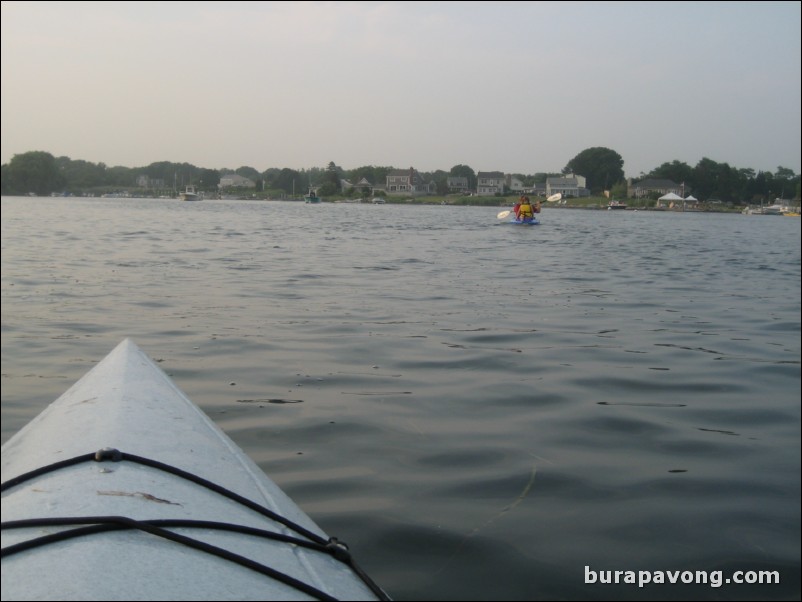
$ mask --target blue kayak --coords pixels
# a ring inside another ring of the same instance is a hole
[[[509,221],[508,223],[518,225],[540,225],[540,221],[536,218],[529,219],[514,219]]]

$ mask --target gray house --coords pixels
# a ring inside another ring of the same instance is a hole
[[[357,183],[353,183],[345,179],[341,179],[340,182],[341,189],[344,193],[351,188],[353,188],[360,192],[361,192],[365,189],[369,190],[372,195],[375,189],[374,185],[363,176]]]
[[[586,187],[586,177],[570,174],[563,177],[551,177],[547,178],[545,192],[547,197],[559,193],[564,197],[569,198],[577,198],[590,196],[590,191]]]
[[[467,177],[463,177],[449,176],[447,179],[447,186],[450,193],[456,193],[467,194],[469,191],[469,185]]]
[[[505,177],[504,173],[500,171],[495,171],[491,172],[478,172],[477,177],[477,196],[491,196],[504,193]]]
[[[436,186],[433,182],[425,183],[419,172],[411,167],[407,170],[394,170],[389,173],[386,178],[386,193],[393,195],[416,195],[433,194],[436,190]]]

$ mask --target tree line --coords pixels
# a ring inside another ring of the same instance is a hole
[[[3,195],[100,194],[106,192],[134,190],[138,196],[159,196],[175,194],[190,184],[203,191],[217,191],[223,175],[234,173],[253,180],[258,195],[301,195],[312,185],[323,195],[367,196],[372,191],[356,187],[342,192],[340,182],[344,179],[355,185],[363,179],[381,187],[394,167],[369,165],[347,170],[331,162],[326,167],[301,170],[286,168],[270,168],[261,172],[252,167],[209,169],[190,164],[164,161],[141,167],[110,167],[105,164],[54,156],[45,151],[32,151],[16,155],[1,168],[0,188]],[[773,172],[734,167],[704,157],[693,167],[677,160],[664,163],[638,179],[668,179],[683,185],[685,192],[703,200],[714,198],[723,202],[736,204],[800,198],[800,176],[790,169],[780,166]],[[609,190],[614,198],[627,197],[622,157],[614,150],[603,147],[593,147],[582,151],[567,163],[561,173],[512,174],[530,189],[550,177],[558,177],[571,173],[583,175],[593,195]],[[447,179],[452,176],[467,177],[469,189],[476,190],[477,174],[470,166],[459,164],[446,171],[420,172],[426,182],[434,182],[438,196],[449,194]]]

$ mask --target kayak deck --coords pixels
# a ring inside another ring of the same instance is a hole
[[[207,417],[131,340],[125,340],[107,357],[2,447],[2,508],[3,527],[2,599],[118,600],[123,599],[269,600],[324,599],[375,599],[387,596],[348,561],[348,554],[334,542]],[[17,483],[14,479],[39,468],[74,458],[78,461]],[[59,519],[70,524],[36,524],[22,528],[7,528],[7,522],[30,519]],[[44,535],[57,540],[9,555],[8,550]],[[121,460],[93,461],[94,453],[105,448],[120,450]],[[204,549],[207,545],[245,559],[245,565]],[[90,532],[67,538],[59,533],[83,528]],[[272,578],[258,567],[265,567],[290,579]],[[278,540],[259,535],[256,531],[272,533]],[[197,547],[181,538],[202,542]],[[280,540],[292,537],[298,544]],[[236,525],[235,531],[220,522]]]

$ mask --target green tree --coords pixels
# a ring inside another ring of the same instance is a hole
[[[115,166],[106,170],[107,178],[107,185],[123,188],[127,188],[135,186],[136,180],[135,170],[134,169],[122,166]]]
[[[339,192],[341,188],[341,178],[344,171],[340,168],[332,161],[327,166],[324,179],[324,186],[329,183],[330,187],[325,188],[327,192],[324,193],[329,196]]]
[[[215,190],[218,188],[220,181],[220,172],[213,169],[201,168],[199,171],[199,183],[203,183],[201,185],[203,190]],[[261,176],[257,171],[256,175],[257,181],[261,180]]]
[[[3,174],[3,188],[8,190],[9,194],[25,194],[32,192],[40,196],[46,196],[53,192],[63,192],[66,185],[66,178],[61,172],[53,155],[43,151],[33,151],[13,156]]]
[[[386,175],[392,169],[388,167],[381,167],[369,165],[370,166],[362,166],[345,172],[345,178],[355,184],[359,182],[363,178],[365,178],[375,186],[383,187],[386,183]]]
[[[666,162],[654,169],[645,177],[657,179],[666,179],[671,180],[677,184],[686,183],[686,189],[690,190],[691,184],[693,177],[693,168],[683,162],[675,160],[672,163]]]
[[[305,178],[302,181],[302,174],[294,169],[284,168],[279,173],[270,183],[271,187],[283,190],[289,194],[297,194],[306,191],[308,184]]]
[[[697,198],[703,200],[714,198],[730,203],[740,201],[742,197],[746,195],[747,186],[743,183],[741,175],[737,169],[731,167],[726,163],[718,163],[704,156],[695,167],[693,173],[693,181]]]
[[[241,176],[249,179],[255,182],[261,179],[260,173],[256,169],[252,167],[246,166],[241,166],[235,170],[235,173]]]
[[[610,190],[611,192],[611,198],[616,199],[623,199],[627,197],[627,191],[628,191],[626,182],[620,181],[613,185]]]
[[[797,191],[799,188],[799,176],[795,174],[792,169],[779,166],[774,174],[775,188],[774,192],[776,197],[781,199],[798,198]]]
[[[435,183],[436,187],[436,194],[443,196],[449,193],[448,181],[449,173],[442,170],[436,170],[432,175],[432,179]]]
[[[265,182],[265,189],[274,188],[278,188],[275,184],[279,177],[281,170],[277,168],[270,168],[261,173],[262,178]]]
[[[340,187],[337,185],[335,185],[331,182],[327,181],[322,184],[318,189],[318,194],[323,197],[335,195],[340,192]]]
[[[10,191],[9,186],[10,182],[8,174],[9,173],[8,164],[3,164],[0,167],[0,194],[4,195],[9,194],[16,194],[16,192]]]
[[[151,163],[151,164],[144,168],[145,173],[149,178],[164,181],[166,187],[172,188],[180,165],[171,162],[163,161]]]
[[[66,179],[66,188],[75,193],[80,193],[94,187],[101,186],[105,183],[106,175],[106,166],[102,163],[97,164],[82,160],[72,160],[65,156],[55,159],[60,172]]]
[[[624,179],[623,159],[616,151],[603,147],[593,147],[584,150],[567,163],[562,174],[572,173],[586,177],[587,185],[594,193],[599,193],[604,190],[608,190],[615,184]]]
[[[468,181],[468,186],[469,190],[474,191],[476,190],[477,182],[477,176],[473,169],[466,165],[460,164],[453,166],[449,172],[449,175],[455,177],[466,177]]]

